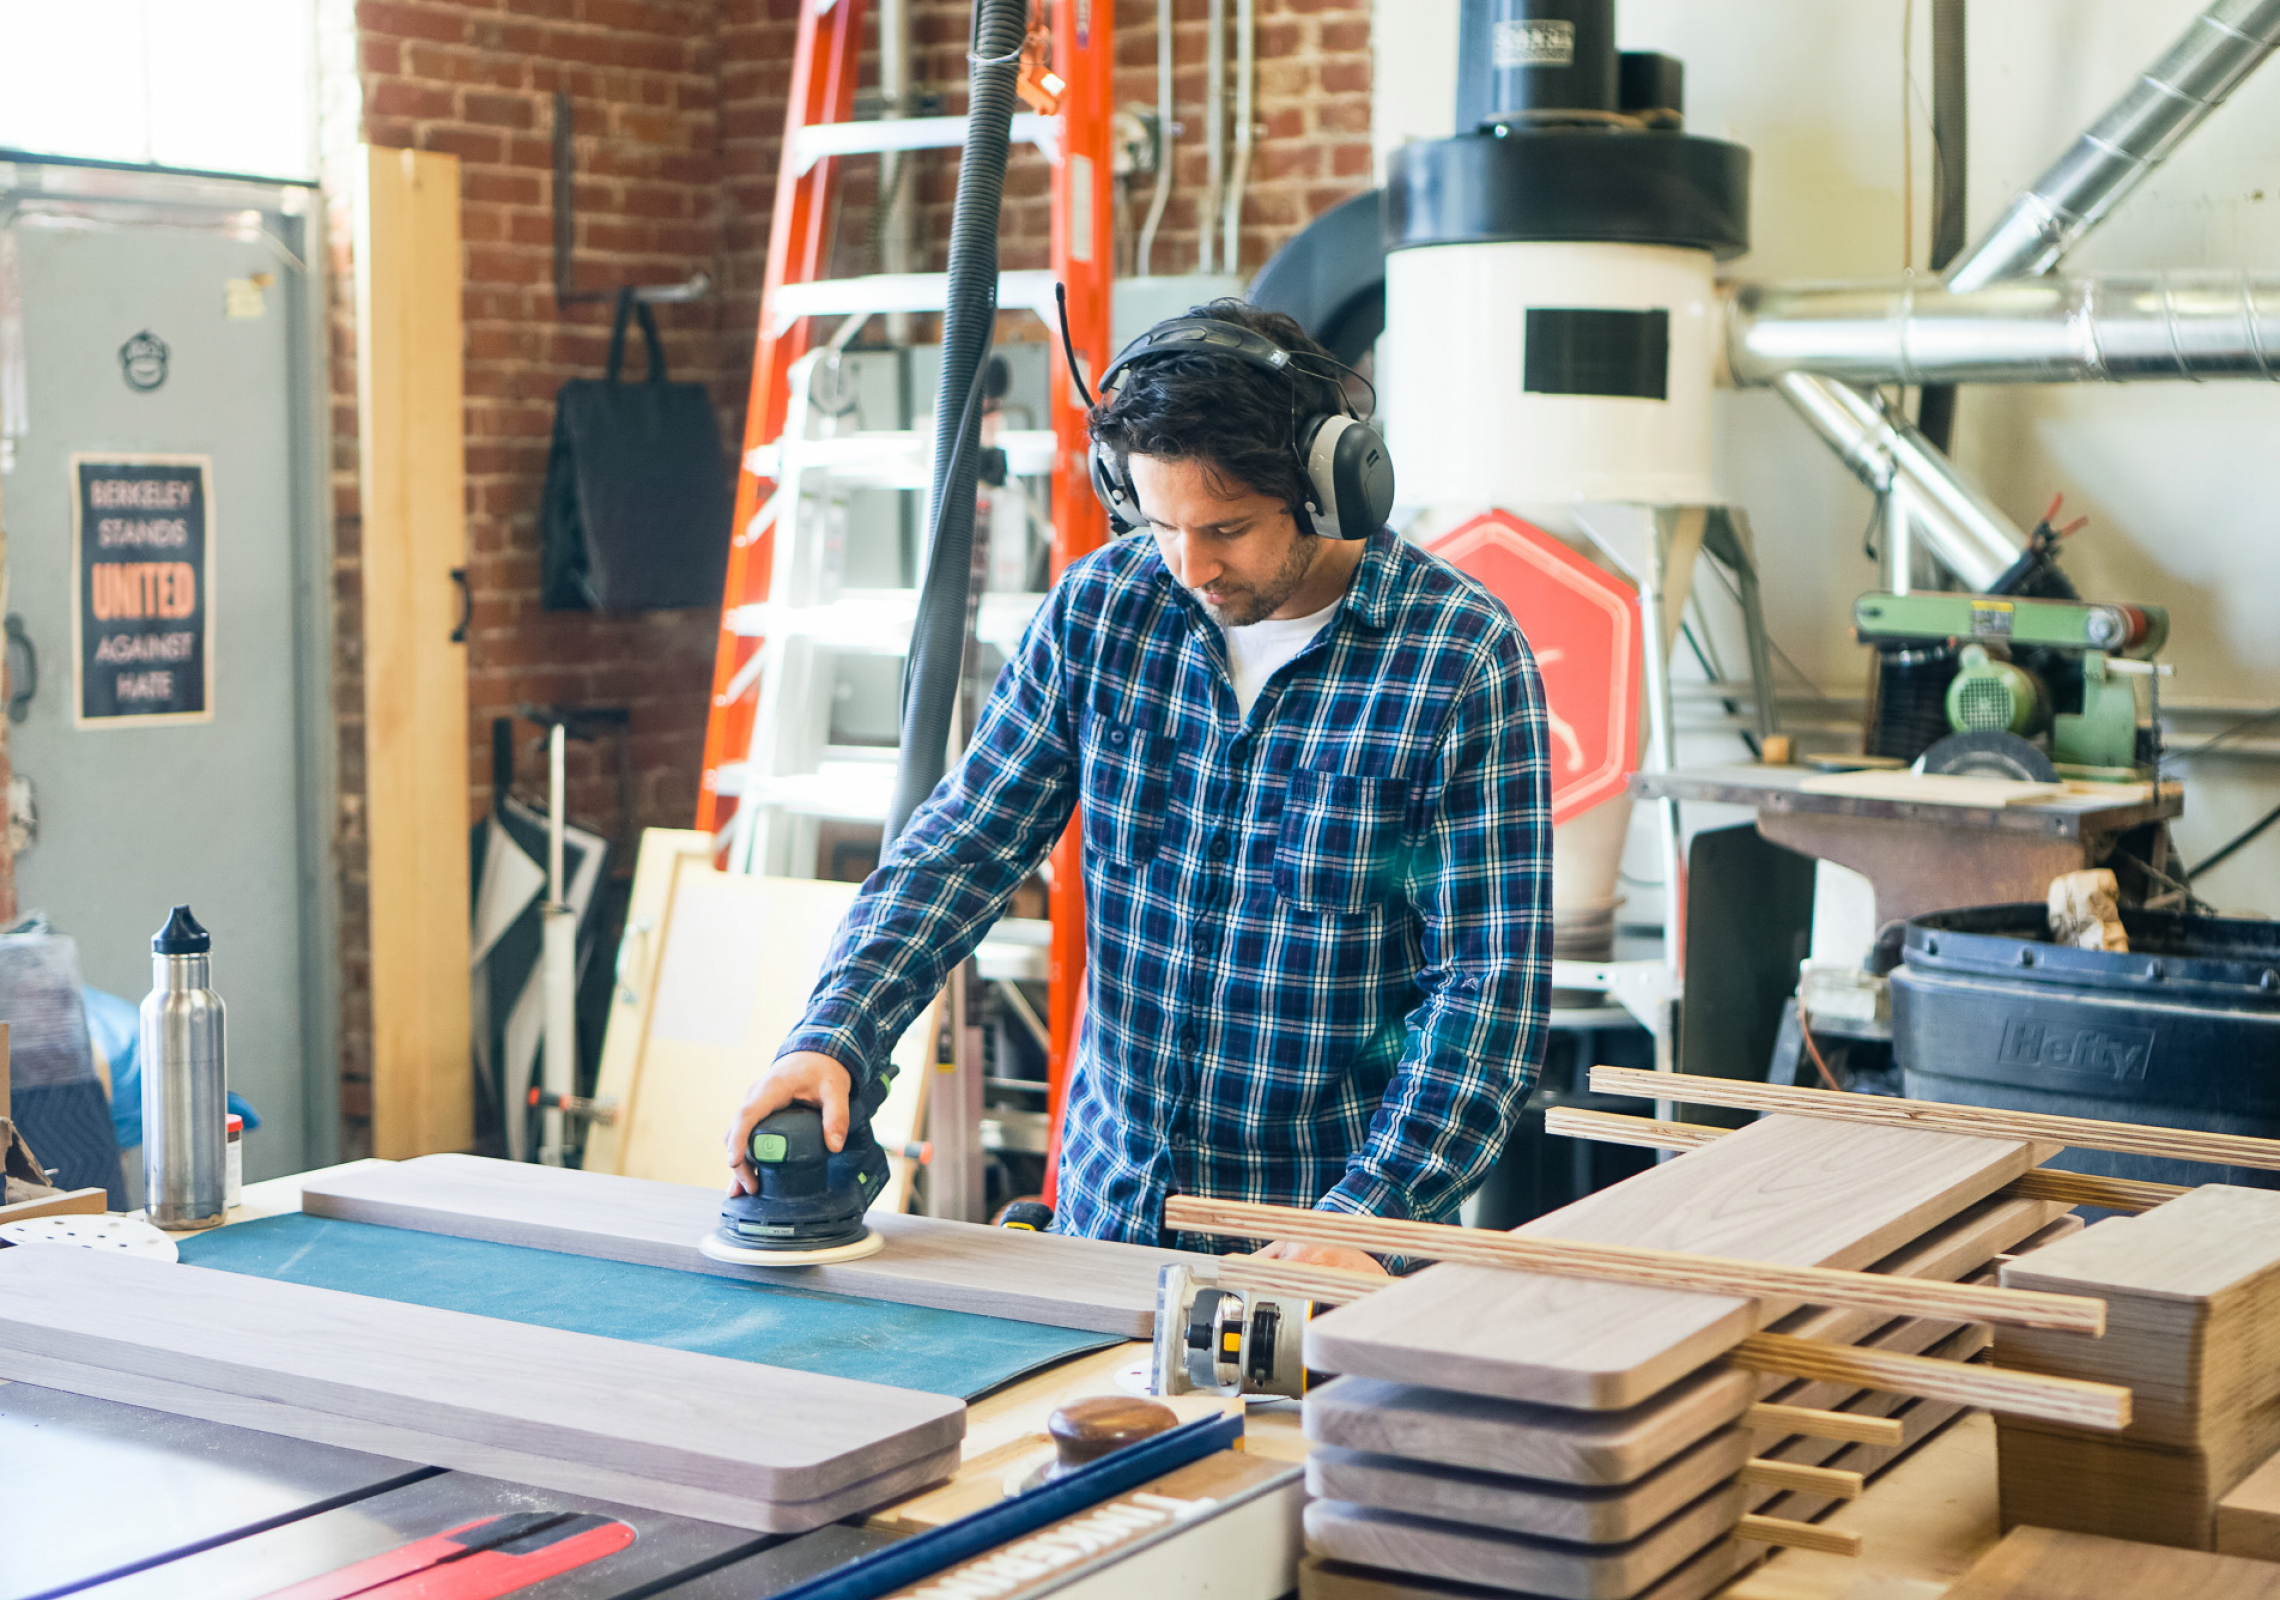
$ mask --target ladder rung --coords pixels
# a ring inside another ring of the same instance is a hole
[[[800,440],[797,451],[802,472],[819,472],[880,487],[929,489],[932,439],[913,430],[866,430],[833,438]],[[1017,475],[1038,476],[1052,472],[1058,443],[1050,429],[1001,430],[994,442],[1007,453],[1008,470]],[[745,469],[758,477],[774,481],[779,477],[783,440],[755,447],[745,456]]]
[[[789,605],[771,601],[734,607],[729,614],[729,630],[742,637],[806,637],[827,639],[833,648],[899,655],[907,650],[917,613],[917,590],[844,590],[838,600],[810,605]],[[1044,597],[1038,593],[993,591],[983,593],[975,630],[980,638],[1007,650],[1017,643]]]
[[[819,158],[958,146],[965,142],[969,119],[963,115],[916,118],[886,118],[857,122],[802,125],[793,136],[796,171],[803,176]],[[1012,118],[1010,136],[1014,142],[1034,144],[1051,160],[1058,161],[1058,123],[1034,113],[1017,113]]]
[[[947,294],[947,274],[885,274],[781,284],[769,300],[769,314],[778,335],[803,316],[945,311]],[[1049,322],[1054,320],[1054,279],[1050,270],[1001,271],[998,286],[999,309],[1027,309]]]

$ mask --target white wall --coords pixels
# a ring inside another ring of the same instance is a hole
[[[2067,561],[2085,595],[2167,605],[2173,621],[2171,697],[2201,708],[2182,741],[2225,724],[2218,708],[2280,706],[2280,389],[2262,384],[1982,387],[1964,390],[1956,436],[1957,460],[2024,527],[2057,489],[2092,522]],[[1903,232],[1903,0],[1621,0],[1618,31],[1623,48],[1661,50],[1685,61],[1689,129],[1744,144],[1753,152],[1752,253],[1723,269],[1731,277],[1787,280],[1894,275],[1908,262],[1923,270],[1930,189],[1928,5],[1914,6],[1914,210]],[[2192,0],[1975,0],[1970,15],[1969,229],[1973,238],[2201,9]],[[1850,599],[1877,579],[1860,546],[1871,499],[1774,396],[1760,391],[1718,397],[1719,469],[1727,496],[1748,510],[1758,534],[1770,628],[1791,656],[1833,693],[1858,693],[1866,661],[1845,625]],[[2280,68],[2266,67],[2068,261],[2073,270],[2238,267],[2280,272]],[[1379,0],[1375,107],[1378,149],[1451,131],[1455,0]],[[2175,832],[2192,861],[2280,799],[2280,763],[2232,754],[2188,767],[2188,812]],[[2280,827],[2198,887],[2227,906],[2280,912]]]

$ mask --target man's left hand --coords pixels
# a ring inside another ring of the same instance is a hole
[[[1382,1264],[1370,1254],[1351,1247],[1277,1240],[1253,1254],[1255,1259],[1272,1259],[1383,1276],[1388,1275]]]

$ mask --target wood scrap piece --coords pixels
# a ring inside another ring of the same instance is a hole
[[[2215,1508],[2223,1486],[2214,1479],[2206,1452],[2130,1441],[2085,1430],[2050,1427],[1997,1418],[1999,1496],[2004,1526],[2035,1525],[2195,1549],[2213,1549]]]
[[[1523,1236],[1624,1243],[1802,1265],[1861,1268],[1978,1201],[2032,1165],[2038,1153],[2022,1142],[1772,1116],[1515,1230]],[[1795,1306],[1442,1264],[1311,1321],[1305,1358],[1316,1369],[1400,1381],[1430,1371],[1441,1386],[1481,1395],[1579,1408],[1616,1410],[1637,1404]]]
[[[1585,1485],[1620,1485],[1634,1482],[1697,1441],[1740,1418],[1751,1402],[1753,1386],[1747,1374],[1716,1365],[1695,1373],[1638,1408],[1621,1412],[1579,1412],[1373,1379],[1342,1377],[1306,1395],[1303,1430],[1317,1444],[1515,1477]]]
[[[160,1412],[463,1471],[768,1533],[797,1533],[886,1506],[951,1477],[961,1466],[962,1448],[956,1445],[808,1501],[757,1501],[749,1495],[626,1475],[595,1459],[545,1456],[237,1394],[9,1350],[0,1353],[0,1372],[24,1382]]]
[[[1640,1538],[1621,1545],[1574,1545],[1322,1500],[1311,1501],[1303,1512],[1307,1546],[1312,1554],[1357,1565],[1447,1579],[1560,1600],[1593,1600],[1636,1595],[1730,1533],[1740,1516],[1741,1485],[1729,1482],[1687,1506]]]
[[[1730,1426],[1693,1445],[1641,1479],[1621,1486],[1582,1486],[1480,1472],[1322,1446],[1306,1457],[1307,1489],[1312,1497],[1577,1544],[1618,1544],[1637,1539],[1676,1512],[1735,1476],[1748,1458],[1746,1435]]]
[[[1783,1440],[1798,1437],[1874,1445],[1898,1445],[1901,1435],[1883,1418],[1858,1416],[1835,1410],[1762,1402],[1750,1405],[1742,1419],[1751,1430],[1760,1449],[1767,1440]]]
[[[2122,1596],[2169,1596],[2203,1600],[2280,1600],[2280,1565],[2225,1556],[2037,1527],[2016,1528],[1947,1592],[1947,1600],[2113,1600]]]
[[[2280,1562],[2280,1455],[2276,1455],[2221,1497],[2217,1502],[2213,1528],[2215,1547],[2219,1552]]]
[[[717,1226],[722,1194],[714,1190],[459,1155],[439,1155],[391,1165],[374,1164],[329,1174],[304,1186],[301,1206],[312,1214],[873,1299],[992,1315],[1136,1338],[1153,1336],[1157,1272],[1170,1261],[1208,1265],[1213,1258],[1122,1243],[1025,1232],[915,1216],[871,1214],[866,1221],[887,1240],[882,1252],[859,1261],[807,1267],[768,1268],[715,1261],[699,1252],[698,1241]]]
[[[813,1501],[952,1447],[964,1433],[964,1406],[956,1400],[716,1357],[140,1258],[67,1250],[0,1251],[0,1376],[12,1352],[151,1377],[545,1458],[597,1460],[630,1477],[745,1496],[755,1503]]]
[[[2118,1386],[1904,1354],[1822,1344],[1774,1334],[1757,1334],[1739,1343],[1727,1358],[1743,1368],[1882,1388],[1981,1407],[2003,1414],[2117,1432],[2130,1418],[2130,1390]]]
[[[1897,1435],[1890,1431],[1891,1421],[1905,1417],[1911,1408],[1937,1404],[1964,1409],[1959,1402],[1930,1401],[1888,1390],[1870,1389],[1837,1393],[1838,1386],[1798,1383],[1781,1393],[1785,1402],[1793,1395],[1826,1396],[1822,1403],[1865,1425],[1886,1424],[1880,1435],[1859,1439],[1864,1446],[1897,1450],[1909,1442],[1904,1425]],[[1795,1428],[1756,1426],[1756,1416],[1768,1408],[1762,1405],[1753,1409],[1753,1449],[1758,1456],[1823,1465],[1844,1448],[1833,1429],[1808,1435]],[[1986,1329],[1970,1326],[1931,1348],[1928,1353],[1938,1359],[1962,1361],[1986,1345]]]
[[[1734,1537],[1781,1547],[1811,1550],[1848,1556],[1859,1556],[1862,1542],[1858,1535],[1836,1530],[1818,1529],[1810,1522],[1746,1513],[1737,1521]]]
[[[2054,944],[2113,952],[2128,952],[2129,944],[2118,906],[2118,884],[2111,869],[2093,868],[2062,874],[2051,881],[2048,894],[2048,923]]]
[[[1857,1499],[1866,1487],[1861,1473],[1766,1458],[1752,1458],[1744,1463],[1739,1475],[1744,1483],[1753,1487],[1791,1490],[1835,1500]]]

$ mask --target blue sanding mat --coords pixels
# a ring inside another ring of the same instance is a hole
[[[177,1238],[181,1259],[197,1266],[969,1399],[1071,1356],[1122,1342],[1117,1337],[1001,1318],[822,1293],[709,1275],[293,1213]]]

